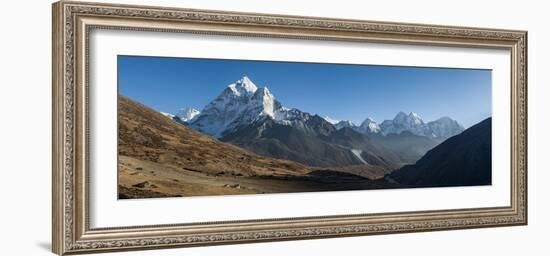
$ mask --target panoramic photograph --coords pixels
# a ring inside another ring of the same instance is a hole
[[[119,55],[118,60],[118,199],[125,199],[306,192],[470,186],[492,185],[491,172],[491,119],[492,107],[491,70],[317,63],[157,57]]]

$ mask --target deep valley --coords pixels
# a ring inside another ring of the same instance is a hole
[[[360,126],[348,121],[335,121],[295,109],[286,108],[265,88],[259,88],[245,76],[229,86],[215,99],[200,111],[188,107],[175,115],[158,112],[128,97],[119,96],[118,119],[119,199],[192,196],[334,191],[442,186],[484,185],[491,184],[491,118],[487,119],[467,129],[446,116],[426,124],[416,113],[398,113],[393,120],[386,120],[379,124],[368,117]]]

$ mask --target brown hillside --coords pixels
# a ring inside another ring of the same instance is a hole
[[[375,170],[356,168],[342,170],[316,169],[288,160],[281,160],[260,156],[194,131],[149,108],[126,97],[120,95],[119,100],[118,126],[119,136],[118,140],[119,162],[118,198],[122,199],[210,195],[222,195],[327,191],[387,188],[388,184],[381,181],[371,181],[384,175]]]
[[[118,147],[119,155],[169,166],[177,169],[181,168],[193,171],[211,174],[225,174],[249,176],[278,174],[282,175],[303,174],[308,172],[308,167],[291,161],[280,160],[263,157],[250,153],[235,146],[221,142],[215,139],[192,130],[147,107],[124,96],[119,96],[119,103],[118,128],[119,132]]]

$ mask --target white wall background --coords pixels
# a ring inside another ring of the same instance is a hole
[[[479,255],[483,254],[498,255],[518,254],[543,255],[549,253],[545,243],[549,241],[547,232],[550,227],[549,185],[550,173],[545,161],[550,136],[547,130],[550,90],[550,79],[548,75],[550,52],[550,34],[546,26],[550,21],[544,1],[483,1],[465,0],[449,2],[432,0],[398,1],[389,0],[368,2],[357,0],[319,1],[311,0],[231,0],[173,1],[118,0],[119,3],[130,3],[175,6],[194,8],[364,19],[390,21],[501,28],[529,30],[529,36],[529,212],[529,226],[520,227],[497,228],[316,240],[205,247],[113,254],[121,255],[361,255],[382,253],[392,255]],[[50,39],[51,27],[50,1],[38,0],[4,2],[0,19],[0,121],[0,188],[1,202],[0,221],[1,255],[51,255],[50,250],[51,128],[51,49]],[[113,2],[110,0],[98,0],[102,2]]]

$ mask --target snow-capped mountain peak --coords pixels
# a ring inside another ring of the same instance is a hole
[[[392,134],[392,133],[399,134],[405,131],[409,131],[415,135],[424,136],[431,136],[429,129],[420,116],[414,112],[410,112],[408,115],[403,112],[399,112],[393,120],[387,120],[383,121],[380,125],[380,129],[383,135]]]
[[[434,138],[447,138],[461,133],[464,129],[458,122],[448,117],[443,117],[437,120],[427,123],[426,124],[419,115],[413,112],[406,114],[403,112],[399,112],[393,120],[386,120],[380,124],[381,131],[383,135],[392,134],[399,134],[404,131],[408,131],[419,136],[426,136]]]
[[[347,127],[348,128],[356,129],[358,128],[356,124],[349,120],[343,120],[341,121],[340,121],[335,124],[334,123],[335,128],[339,130],[340,129]]]
[[[267,87],[258,87],[247,77],[243,77],[230,85],[216,98],[204,107],[200,115],[189,123],[189,127],[200,132],[219,138],[255,123],[269,120],[279,124],[292,126],[303,131],[313,131],[319,134],[327,134],[335,128],[319,116],[307,113],[294,108],[290,109],[283,106],[270,91]]]
[[[364,133],[379,133],[380,131],[380,127],[377,122],[373,119],[369,117],[363,121],[359,127],[359,130]]]
[[[458,134],[465,130],[463,126],[458,123],[457,121],[452,119],[448,117],[442,117],[434,121],[428,122],[427,124],[431,131],[434,136],[439,137],[447,138]]]
[[[392,120],[394,124],[400,125],[404,125],[408,126],[417,125],[423,124],[424,122],[421,117],[417,114],[413,112],[408,113],[410,114],[406,114],[403,112],[398,112],[393,120]]]
[[[366,134],[399,134],[404,131],[408,131],[416,135],[437,138],[447,138],[461,132],[465,129],[453,119],[444,117],[426,124],[419,115],[413,112],[408,113],[399,112],[393,120],[386,120],[379,124],[371,118],[366,118],[359,127],[350,121],[339,121],[328,117],[324,118],[295,109],[286,108],[277,100],[267,87],[258,87],[247,77],[245,76],[226,87],[221,94],[204,107],[202,112],[189,108],[183,109],[175,116],[193,129],[218,138],[258,121],[271,120],[279,124],[288,125],[304,130],[315,129],[317,133],[325,133],[331,129],[340,129],[347,127]]]
[[[277,118],[279,112],[285,110],[275,98],[266,86],[259,88],[246,76],[229,85],[217,98],[216,98],[204,107],[203,111],[194,121],[189,124],[191,128],[216,137],[220,137],[224,134],[238,127],[249,124],[262,117],[268,116],[273,119]]]
[[[228,85],[228,87],[236,96],[247,95],[252,94],[256,92],[258,88],[247,76],[245,76],[230,85]]]
[[[195,117],[196,117],[201,113],[197,109],[189,107],[187,107],[179,110],[175,116],[177,116],[181,121],[188,122],[192,121]]]

